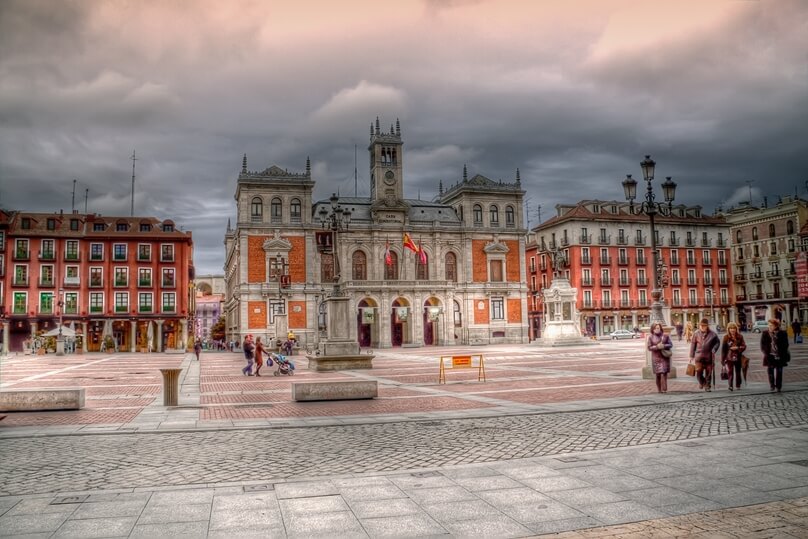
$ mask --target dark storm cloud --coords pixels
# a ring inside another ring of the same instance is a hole
[[[440,180],[445,188],[461,180],[463,167],[495,180],[514,181],[517,167],[529,200],[530,225],[553,214],[556,203],[572,203],[584,198],[621,199],[624,174],[640,177],[639,161],[649,152],[658,162],[658,178],[670,175],[680,184],[677,200],[711,209],[749,199],[749,180],[753,199],[806,192],[808,121],[808,5],[798,0],[649,2],[634,0],[552,2],[486,1],[404,2],[380,25],[378,3],[352,0],[336,5],[329,2],[100,1],[0,2],[0,206],[48,212],[69,209],[73,178],[77,179],[76,207],[83,211],[85,189],[89,189],[88,210],[108,215],[129,215],[133,149],[137,150],[135,213],[171,219],[194,234],[196,263],[199,273],[222,272],[224,227],[235,216],[233,194],[243,152],[252,171],[274,164],[300,173],[311,157],[317,198],[354,193],[354,147],[357,151],[358,194],[368,194],[367,130],[378,114],[384,131],[399,117],[405,142],[405,196],[432,199]]]

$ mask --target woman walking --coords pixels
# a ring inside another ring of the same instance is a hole
[[[770,385],[770,390],[780,392],[782,388],[783,367],[787,365],[790,360],[789,343],[787,332],[780,329],[780,321],[776,319],[770,319],[768,322],[768,330],[762,333],[760,347],[763,354],[763,366],[767,367],[768,377]]]
[[[670,368],[673,344],[669,336],[664,334],[662,323],[653,323],[650,329],[650,334],[647,340],[647,348],[651,353],[652,365],[653,371],[656,377],[656,385],[659,393],[667,393],[667,379]]]
[[[261,337],[257,337],[255,345],[255,355],[256,369],[255,376],[260,376],[260,369],[263,365],[263,354],[265,350],[261,341]]]
[[[737,389],[741,389],[742,358],[747,346],[743,337],[739,331],[738,325],[734,322],[730,322],[727,326],[727,334],[722,338],[721,353],[721,358],[722,366],[726,366],[728,373],[728,386],[730,391],[733,391],[733,379]]]

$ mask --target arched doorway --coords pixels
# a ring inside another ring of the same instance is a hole
[[[438,298],[431,297],[424,302],[423,317],[423,342],[426,346],[439,344],[439,339],[437,332],[439,327],[438,320],[442,311]]]
[[[408,338],[409,334],[409,317],[410,311],[408,302],[402,298],[398,298],[392,302],[391,321],[391,346],[402,346],[405,342],[409,342]]]
[[[377,311],[375,302],[371,298],[367,298],[360,301],[358,305],[357,322],[357,341],[361,347],[373,347],[377,345]]]

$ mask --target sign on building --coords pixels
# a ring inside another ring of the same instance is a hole
[[[804,252],[800,252],[797,257],[795,265],[797,281],[798,295],[801,298],[808,297],[808,255]]]

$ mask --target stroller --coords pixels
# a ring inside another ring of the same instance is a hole
[[[286,375],[291,376],[294,374],[294,370],[295,368],[294,364],[283,355],[279,354],[271,353],[270,357],[277,366],[273,373],[274,376]]]

